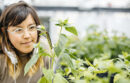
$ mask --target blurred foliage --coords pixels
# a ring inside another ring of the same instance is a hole
[[[96,25],[91,25],[86,31],[86,35],[83,39],[79,40],[77,36],[78,36],[78,32],[76,31],[75,27],[70,25],[67,20],[61,21],[61,20],[56,24],[56,26],[60,27],[60,31],[59,38],[57,42],[52,49],[51,44],[50,47],[52,51],[50,52],[52,53],[45,53],[43,46],[42,47],[38,44],[37,43],[37,47],[39,50],[38,55],[41,56],[47,56],[51,58],[51,64],[52,66],[47,69],[43,68],[43,70],[44,76],[37,82],[40,83],[81,83],[79,82],[86,83],[129,83],[130,81],[130,38],[126,37],[125,35],[119,36],[116,35],[116,32],[113,33],[113,36],[109,36],[109,34],[107,30],[101,31],[98,30],[98,26]],[[30,66],[28,66],[29,65],[33,65],[35,59],[31,59],[28,64],[24,72],[28,72]],[[67,34],[63,34],[62,32],[62,28],[63,28],[67,31],[73,34],[72,36],[67,36]],[[39,30],[46,32],[44,28]],[[50,40],[49,39],[51,38],[46,38],[48,39],[48,43],[50,44]],[[44,33],[43,34],[47,35],[48,34]],[[34,58],[36,57],[31,57]]]
[[[74,51],[73,54],[75,56],[84,60],[85,60],[86,57],[90,62],[91,60],[91,63],[94,59],[100,57],[104,54],[105,54],[109,55],[110,59],[117,58],[118,56],[119,55],[123,53],[121,52],[127,52],[129,55],[130,51],[130,38],[126,37],[125,35],[119,36],[116,35],[116,33],[113,33],[113,36],[109,36],[109,34],[106,30],[102,31],[98,31],[98,26],[96,25],[92,25],[87,29],[86,34],[86,35],[83,39],[79,40],[74,39],[74,37],[71,37],[68,44],[68,49],[70,49]]]
[[[69,37],[69,40],[67,44],[67,48],[64,52],[70,56],[71,58],[72,63],[70,63],[74,66],[67,65],[69,64],[65,58],[62,58],[62,60],[60,63],[61,68],[58,69],[57,72],[62,74],[69,82],[70,83],[81,83],[79,82],[86,83],[129,83],[130,81],[130,38],[126,37],[124,34],[121,36],[117,36],[115,31],[114,33],[113,31],[113,36],[109,36],[109,34],[107,31],[107,30],[102,31],[98,31],[98,26],[96,25],[92,25],[87,29],[86,34],[86,36],[82,39],[80,40],[73,36]]]

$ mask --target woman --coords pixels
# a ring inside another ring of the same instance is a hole
[[[30,59],[33,54],[34,48],[33,49],[33,44],[37,43],[39,40],[39,33],[36,26],[39,25],[40,25],[39,19],[34,9],[30,6],[24,2],[20,1],[22,2],[15,3],[7,7],[2,13],[0,20],[0,28],[1,26],[0,33],[0,49],[1,47],[0,56],[0,83],[37,83],[38,79],[42,76],[42,72],[40,68],[43,66],[43,62],[45,66],[47,63],[44,58],[44,61],[43,61],[43,57],[40,57],[36,63],[32,68],[31,67],[29,71],[24,77],[24,68],[26,64]],[[46,62],[46,64],[45,63]]]

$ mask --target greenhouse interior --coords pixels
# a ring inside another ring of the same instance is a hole
[[[130,0],[0,0],[0,83],[130,83],[130,21]]]

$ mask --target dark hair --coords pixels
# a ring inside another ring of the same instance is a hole
[[[35,9],[30,6],[26,3],[22,1],[20,1],[20,2],[9,5],[3,12],[0,19],[0,25],[1,27],[5,27],[5,28],[9,26],[15,26],[23,22],[29,14],[31,14],[36,24],[37,25],[41,24],[40,23],[39,19],[35,11]]]
[[[0,7],[0,15],[1,17],[2,10]]]

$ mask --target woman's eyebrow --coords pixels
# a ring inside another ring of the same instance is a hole
[[[17,27],[23,28],[19,25],[14,26]]]
[[[35,23],[31,23],[27,25],[27,27],[31,25],[37,25]],[[15,28],[18,27],[22,28],[22,25],[16,25]]]
[[[12,30],[19,28],[23,28],[21,26],[17,25],[15,26],[11,26]]]
[[[37,25],[35,23],[32,23],[28,24],[28,26],[33,25]]]

